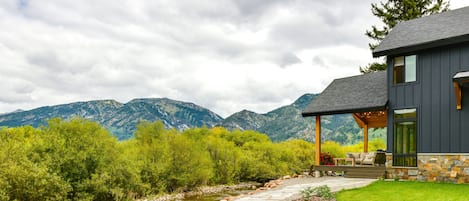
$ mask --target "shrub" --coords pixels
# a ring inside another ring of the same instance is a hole
[[[171,148],[171,166],[168,175],[168,190],[172,191],[181,189],[182,190],[188,190],[201,185],[207,185],[209,180],[213,177],[213,171],[209,153],[205,150],[203,148],[202,144],[195,142],[183,135],[175,135],[170,142]]]
[[[291,140],[279,143],[279,147],[283,148],[283,153],[288,154],[290,154],[292,158],[288,159],[285,159],[288,163],[290,170],[295,173],[300,174],[302,170],[307,169],[314,163],[314,144],[310,143],[303,140],[294,139],[296,140]]]
[[[320,164],[323,165],[334,165],[333,158],[333,156],[328,153],[321,153],[320,156]]]
[[[325,141],[321,146],[321,151],[325,153],[328,153],[334,157],[338,157],[341,158],[345,157],[345,152],[344,147],[339,144],[339,143],[331,141]]]
[[[300,190],[303,200],[305,200],[305,201],[309,200],[315,196],[315,189],[313,187],[309,187],[305,189],[301,191]]]
[[[218,184],[232,184],[240,181],[240,159],[241,153],[240,149],[236,147],[234,143],[226,140],[225,139],[212,136],[208,136],[206,140],[207,145],[207,149],[210,155],[214,170],[214,176],[211,183]]]
[[[335,198],[335,195],[331,192],[329,187],[327,185],[323,185],[323,186],[314,187],[309,187],[301,191],[302,196],[305,201],[309,200],[316,196],[327,200],[331,200]]]
[[[314,156],[313,144],[302,140],[293,140],[274,144],[267,135],[252,131],[229,131],[221,127],[211,128],[193,128],[182,132],[174,129],[166,129],[162,122],[141,122],[136,129],[135,138],[119,142],[110,133],[97,123],[78,118],[69,120],[51,119],[46,126],[35,128],[29,126],[13,128],[0,128],[0,200],[133,200],[155,194],[189,190],[206,184],[231,184],[243,181],[264,181],[288,174],[298,173],[312,164]],[[326,164],[332,164],[332,156],[324,155]]]

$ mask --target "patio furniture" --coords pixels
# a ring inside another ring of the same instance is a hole
[[[367,153],[347,153],[347,158],[353,158],[355,162],[355,164],[362,165],[374,165],[375,160],[376,156],[376,152],[369,152]]]
[[[335,165],[337,166],[341,163],[338,162],[343,161],[344,163],[351,162],[352,166],[355,166],[355,158],[334,158]]]
[[[383,150],[377,150],[375,160],[375,165],[382,166],[384,166],[386,161],[386,152]]]

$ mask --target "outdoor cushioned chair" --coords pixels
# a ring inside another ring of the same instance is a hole
[[[354,158],[355,160],[355,164],[362,165],[374,165],[375,160],[376,156],[376,153],[374,152],[370,152],[366,153],[347,153],[347,158]]]

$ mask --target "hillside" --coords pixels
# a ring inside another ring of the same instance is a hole
[[[153,99],[135,99],[125,104],[112,100],[101,100],[85,102],[81,102],[52,106],[48,106],[26,111],[22,111],[0,115],[0,126],[6,126],[13,127],[25,125],[31,125],[35,127],[46,124],[48,119],[58,117],[65,119],[69,119],[75,117],[81,117],[89,120],[98,122],[113,133],[120,140],[131,138],[138,123],[143,120],[148,121],[162,121],[167,128],[176,128],[181,130],[187,128],[206,126],[211,127],[218,124],[222,121],[221,117],[207,109],[203,108],[192,103],[177,101],[165,98],[157,98]]]
[[[46,123],[48,119],[55,117],[59,117],[65,119],[69,119],[74,116],[79,116],[91,120],[101,122],[107,119],[112,116],[115,111],[124,105],[114,100],[97,100],[99,101],[78,102],[53,106],[48,106],[37,108],[32,110],[24,111],[19,110],[11,113],[0,115],[0,126],[6,126],[13,127],[25,125],[30,125],[34,127],[37,127]]]
[[[159,99],[135,99],[127,103],[116,111],[111,117],[101,122],[100,123],[121,139],[126,139],[132,137],[138,123],[143,120],[152,122],[157,121],[162,121],[167,128],[174,128],[181,130],[189,128],[206,126],[208,127],[212,127],[218,124],[222,121],[222,118],[209,110],[191,103],[177,101],[165,98],[161,98]]]
[[[192,103],[184,102],[163,98],[135,99],[125,104],[112,100],[100,100],[84,102],[78,102],[53,106],[48,106],[26,111],[19,110],[14,112],[0,115],[0,126],[6,126],[13,127],[25,125],[31,125],[35,127],[46,124],[48,119],[55,117],[59,117],[63,119],[69,119],[75,116],[98,122],[113,133],[120,140],[131,138],[138,123],[143,120],[148,121],[162,121],[167,128],[175,128],[179,130],[204,126],[211,127],[219,125],[230,129],[253,130],[267,134],[274,141],[281,141],[291,139],[304,139],[313,142],[315,130],[315,118],[302,118],[301,112],[318,94],[305,94],[289,105],[281,107],[264,114],[259,114],[251,111],[243,110],[224,119],[207,109]],[[356,134],[361,132],[351,115],[323,116],[322,124],[324,140],[331,140],[346,144],[351,144],[362,140],[362,136]],[[385,138],[384,130],[370,130],[370,138]]]

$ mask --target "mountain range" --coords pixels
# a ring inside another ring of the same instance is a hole
[[[281,141],[291,139],[304,139],[313,142],[315,130],[315,123],[313,118],[302,118],[301,111],[319,94],[305,94],[297,99],[294,103],[273,110],[264,114],[260,114],[245,110],[235,113],[225,119],[213,112],[196,104],[163,98],[149,98],[135,99],[125,104],[112,100],[99,100],[42,107],[26,111],[20,110],[10,113],[0,115],[0,126],[14,127],[28,125],[35,127],[47,124],[48,119],[56,117],[67,119],[74,117],[79,117],[100,123],[120,140],[128,139],[132,137],[138,123],[143,120],[148,121],[162,121],[167,128],[175,128],[179,130],[204,126],[209,127],[222,126],[228,129],[253,130],[266,134],[274,141]],[[362,140],[358,134],[360,130],[350,115],[332,115],[322,117],[322,132],[325,140],[332,140],[344,144],[351,144]],[[373,130],[370,134],[370,138],[383,137],[383,130]]]

